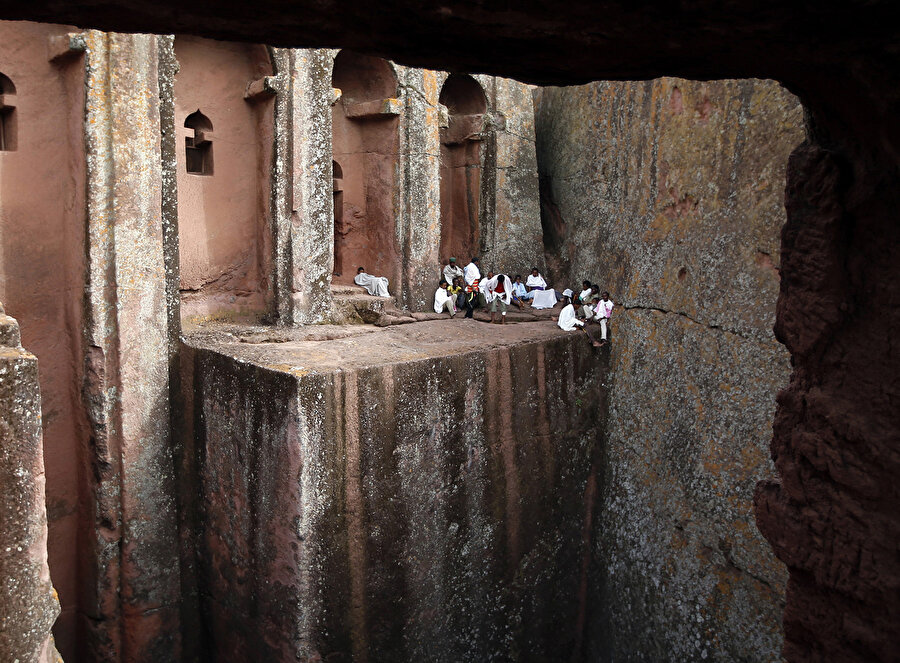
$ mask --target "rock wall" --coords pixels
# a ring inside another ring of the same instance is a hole
[[[419,324],[384,332],[361,353],[358,338],[303,344],[238,342],[234,336],[197,334],[188,339],[186,385],[192,385],[194,458],[201,503],[198,560],[207,654],[216,660],[457,661],[579,659],[590,605],[587,581],[605,399],[601,381],[606,366],[581,335],[566,335],[550,324],[538,323],[532,343],[485,339],[483,351],[466,351],[470,341],[440,323],[429,324],[426,344],[405,337]]]
[[[781,621],[786,573],[756,529],[751,501],[756,482],[774,474],[768,454],[777,391],[788,383],[788,353],[774,338],[775,303],[779,285],[779,231],[784,221],[783,194],[788,153],[803,139],[800,103],[775,83],[749,80],[700,83],[672,78],[638,83],[598,83],[577,88],[546,88],[536,93],[539,167],[542,179],[543,222],[552,279],[574,284],[586,278],[610,291],[618,306],[611,329],[610,401],[606,476],[595,552],[600,562],[599,590],[608,609],[595,622],[593,649],[619,659],[778,660],[782,640]]]
[[[84,64],[80,52],[68,50],[71,27],[0,21],[0,71],[16,85],[16,98],[7,102],[16,107],[18,142],[16,151],[0,151],[0,296],[9,314],[19,321],[24,346],[37,357],[43,415],[42,426],[49,532],[49,561],[63,608],[55,630],[60,650],[70,650],[74,642],[79,591],[77,550],[79,533],[86,525],[81,506],[85,494],[83,454],[89,435],[79,392],[83,351],[81,336],[85,233],[84,228],[85,165],[83,155]],[[70,42],[84,50],[84,39],[73,32]],[[60,57],[48,60],[48,48],[55,43],[61,47],[49,51]]]
[[[535,139],[535,122],[530,86],[513,80],[490,76],[477,76],[485,90],[492,113],[489,124],[491,131],[489,147],[485,155],[482,206],[481,266],[484,273],[490,270],[514,275],[519,272],[524,275],[534,266],[544,267],[541,234]],[[460,258],[468,262],[469,255]]]
[[[0,660],[27,663],[54,663],[61,660],[54,644],[50,629],[59,614],[58,597],[50,581],[47,551],[47,512],[45,502],[45,481],[41,421],[41,404],[37,358],[21,347],[17,321],[6,315],[0,304],[0,539],[3,543],[0,553],[0,632]]]

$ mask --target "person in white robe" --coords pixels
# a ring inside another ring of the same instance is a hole
[[[557,302],[556,292],[548,287],[546,282],[540,273],[537,267],[534,267],[531,274],[526,278],[526,286],[529,291],[525,297],[531,300],[531,304],[533,308],[538,309],[553,308]]]
[[[546,290],[548,286],[545,280],[540,273],[537,267],[534,267],[531,274],[526,278],[526,286],[530,291],[539,290]]]
[[[565,289],[562,294],[564,299],[565,305],[560,314],[557,323],[560,328],[565,331],[571,331],[579,329],[585,333],[594,347],[600,347],[601,343],[597,342],[584,327],[585,323],[577,318],[575,308],[572,299],[573,292],[569,289]]]
[[[454,297],[447,291],[448,285],[446,280],[442,279],[438,288],[435,293],[434,304],[434,309],[436,313],[449,312],[451,319],[455,314],[457,309],[455,304]]]
[[[464,278],[467,285],[471,286],[476,281],[480,281],[481,277],[479,266],[479,257],[473,257],[470,263],[464,268]]]
[[[486,301],[480,285],[482,278],[479,267],[480,261],[478,257],[473,257],[471,261],[464,269],[464,278],[466,285],[466,291],[467,309],[465,317],[469,318],[473,317],[474,308],[481,307],[486,307]]]
[[[364,267],[359,267],[354,282],[358,285],[364,287],[370,295],[381,297],[390,297],[388,289],[388,279],[385,277],[377,277],[366,273]]]
[[[464,276],[463,270],[457,266],[455,257],[450,257],[447,265],[444,266],[442,274],[444,279],[446,280],[448,284],[452,284],[455,278]]]
[[[601,338],[604,343],[607,341],[607,325],[614,307],[614,304],[610,298],[609,293],[605,291],[601,293],[601,297],[594,310],[594,319],[599,322],[601,326]]]
[[[485,281],[485,295],[486,301],[490,304],[491,316],[491,323],[497,322],[496,315],[499,309],[500,315],[500,324],[505,324],[507,309],[511,302],[513,289],[511,280],[505,274],[498,274]]]
[[[586,280],[582,282],[583,289],[579,295],[577,303],[582,306],[582,312],[586,320],[592,319],[594,315],[592,303],[591,305],[592,286],[589,281]]]
[[[487,282],[494,278],[494,274],[493,271],[488,271],[487,275],[480,280],[478,287],[480,293],[485,297],[485,300],[488,304],[490,301],[487,297]]]

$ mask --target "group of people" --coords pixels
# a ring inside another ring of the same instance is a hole
[[[434,312],[447,313],[452,317],[460,310],[465,309],[465,318],[472,318],[476,308],[490,309],[491,323],[505,324],[508,307],[514,306],[541,309],[553,308],[561,300],[565,305],[556,319],[559,327],[565,331],[582,330],[593,345],[599,347],[607,342],[608,324],[614,305],[607,291],[601,291],[599,286],[587,280],[582,282],[582,290],[577,297],[570,288],[560,292],[550,288],[536,266],[524,281],[519,274],[511,279],[506,274],[489,272],[482,278],[479,258],[475,256],[465,268],[459,268],[455,257],[451,257],[443,268],[442,276],[434,296]],[[368,274],[363,267],[359,267],[354,281],[374,296],[389,297],[387,277],[379,277]],[[601,337],[598,342],[585,326],[589,323],[600,324]]]
[[[582,282],[583,289],[580,294],[576,297],[571,289],[567,289],[562,293],[565,305],[558,318],[558,326],[566,331],[581,329],[588,337],[595,348],[607,343],[608,322],[611,317],[614,305],[607,291],[601,291],[598,285],[586,280]],[[599,324],[601,331],[601,340],[597,341],[586,328],[588,322]]]
[[[583,290],[576,298],[569,288],[560,293],[550,288],[537,267],[533,267],[524,284],[520,274],[513,278],[490,271],[482,278],[479,257],[474,257],[464,269],[458,266],[455,258],[451,257],[443,268],[440,282],[434,297],[434,310],[438,313],[448,313],[452,318],[458,310],[466,309],[465,317],[471,318],[476,308],[489,308],[492,323],[505,324],[507,311],[510,306],[538,308],[553,308],[559,300],[565,303],[557,321],[559,327],[567,331],[580,329],[585,332],[593,345],[599,346],[607,342],[607,324],[612,314],[613,304],[608,293],[588,281],[583,281]],[[589,322],[599,324],[601,329],[601,340],[597,341],[584,326]]]

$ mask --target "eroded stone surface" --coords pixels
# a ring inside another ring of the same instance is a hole
[[[577,88],[545,88],[536,94],[545,232],[553,281],[575,285],[587,279],[610,291],[619,308],[612,324],[611,385],[603,504],[595,551],[601,561],[598,587],[602,607],[594,623],[594,651],[609,647],[616,659],[779,660],[782,639],[781,618],[786,573],[756,529],[751,501],[756,482],[774,473],[766,451],[771,434],[775,395],[788,382],[787,354],[772,333],[779,280],[779,231],[785,216],[782,200],[787,155],[803,138],[800,103],[775,83],[762,81],[696,82],[664,78],[644,83],[599,83]]]
[[[198,332],[187,340],[192,365],[202,511],[199,558],[211,654],[218,660],[341,660],[368,661],[553,660],[579,654],[588,606],[587,573],[599,475],[599,435],[605,404],[604,355],[590,347],[583,335],[562,333],[551,321],[496,327],[470,320],[419,323],[332,340],[246,344],[224,334]],[[481,347],[470,348],[476,333]]]
[[[5,314],[0,304],[0,332],[3,340],[0,346],[0,579],[0,660],[27,663],[55,663],[61,660],[54,644],[50,629],[60,612],[58,598],[50,580],[47,552],[47,515],[45,503],[45,481],[41,423],[41,402],[36,356],[21,348],[17,321]]]

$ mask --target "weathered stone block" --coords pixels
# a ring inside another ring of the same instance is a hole
[[[253,346],[207,336],[188,340],[194,373],[196,438],[202,518],[199,542],[200,585],[216,660],[390,660],[395,661],[556,660],[579,654],[590,603],[587,580],[601,459],[600,439],[606,395],[600,381],[606,366],[581,335],[567,335],[549,323],[532,323],[534,340],[516,343],[510,326],[501,330],[481,349],[471,351],[450,323],[426,322],[337,340],[327,344],[288,342]]]

